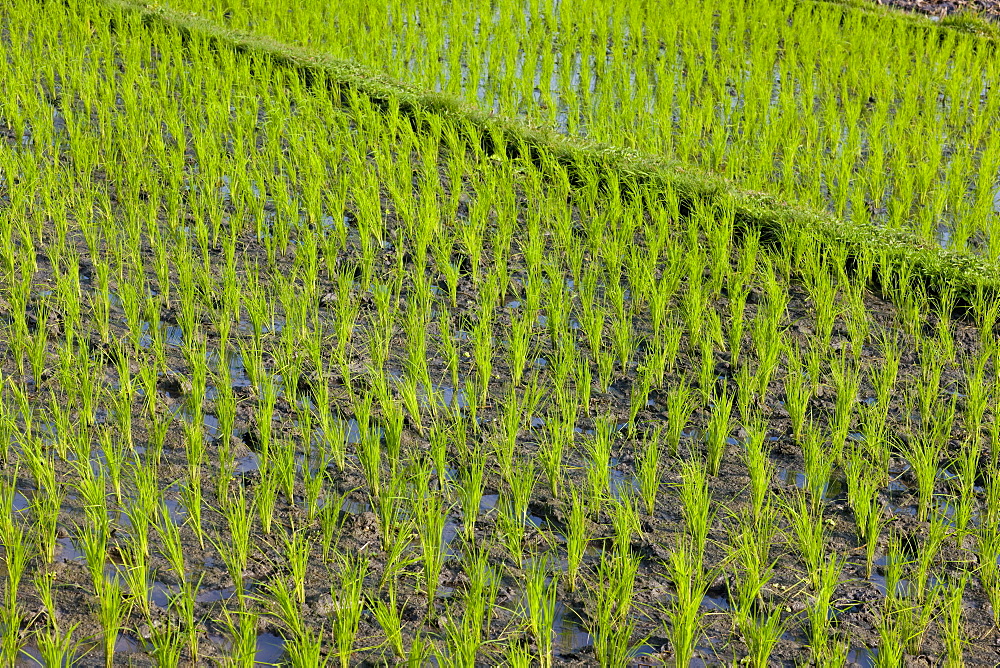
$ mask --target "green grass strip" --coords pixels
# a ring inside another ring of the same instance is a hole
[[[487,113],[454,98],[391,80],[357,65],[258,35],[230,30],[213,21],[158,5],[146,5],[130,0],[96,0],[112,10],[139,12],[144,23],[176,30],[184,40],[203,40],[218,48],[265,58],[299,73],[307,85],[327,84],[335,96],[353,92],[366,96],[382,108],[398,105],[400,113],[419,123],[428,113],[455,122],[458,127],[473,126],[489,152],[530,158],[537,162],[554,158],[572,174],[582,164],[621,184],[624,195],[632,188],[673,188],[681,198],[682,210],[689,210],[698,202],[733,208],[738,224],[759,228],[764,239],[777,244],[812,242],[846,246],[851,255],[872,255],[882,267],[882,276],[895,277],[901,275],[922,279],[932,294],[949,284],[962,296],[979,288],[1000,291],[1000,274],[996,265],[978,256],[943,249],[907,231],[855,223],[763,193],[738,189],[729,180],[664,158],[565,136],[548,129],[529,126],[525,122]],[[925,17],[909,16],[916,24],[925,21],[937,30],[941,28]]]
[[[823,2],[842,6],[869,15],[882,17],[887,16],[906,25],[911,28],[934,32],[949,30],[956,30],[966,34],[979,36],[983,42],[994,48],[1000,39],[1000,26],[969,11],[960,11],[943,17],[938,20],[928,15],[889,5],[878,5],[872,0],[805,0],[812,2]]]

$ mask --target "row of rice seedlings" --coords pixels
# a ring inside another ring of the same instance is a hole
[[[636,3],[549,4],[516,1],[499,8],[490,3],[465,2],[447,9],[420,1],[346,7],[332,15],[319,6],[244,0],[237,4],[212,0],[174,0],[172,7],[207,14],[236,28],[260,32],[357,61],[399,79],[451,93],[477,105],[600,141],[674,156],[729,175],[750,188],[775,190],[857,220],[910,228],[943,245],[980,250],[995,258],[996,193],[1000,185],[1000,144],[988,121],[997,115],[995,96],[985,94],[998,78],[992,48],[977,37],[952,30],[916,29],[890,15],[881,16],[836,4],[682,3],[668,13]]]
[[[220,220],[216,247],[210,225],[173,219],[164,200],[165,226],[130,228],[111,218],[73,235],[45,237],[48,221],[27,215],[10,250],[4,299],[11,305],[4,404],[8,429],[35,436],[8,450],[7,459],[30,470],[38,491],[70,483],[85,506],[75,536],[83,549],[110,662],[119,629],[136,625],[149,608],[144,557],[171,571],[181,586],[167,608],[173,624],[151,641],[154,655],[195,659],[207,652],[198,630],[205,621],[185,547],[216,549],[237,591],[235,608],[225,607],[234,656],[248,647],[244,620],[266,612],[282,627],[293,661],[306,666],[325,647],[346,661],[356,649],[356,611],[371,604],[385,637],[361,644],[419,656],[426,646],[420,632],[402,625],[398,587],[422,599],[423,619],[434,619],[446,554],[445,513],[461,501],[466,528],[461,558],[471,579],[480,564],[466,555],[492,545],[529,598],[524,621],[538,657],[551,657],[552,596],[583,583],[596,612],[589,620],[596,654],[603,663],[620,664],[637,643],[630,602],[636,579],[650,576],[638,567],[631,543],[645,541],[638,512],[660,519],[679,502],[684,535],[669,546],[663,568],[676,593],[663,610],[676,658],[690,657],[708,620],[699,609],[711,573],[702,563],[717,523],[751,526],[738,561],[756,570],[740,600],[754,601],[768,578],[771,539],[763,527],[776,524],[771,432],[775,390],[790,372],[806,373],[809,396],[835,386],[838,398],[831,409],[808,408],[794,442],[809,469],[805,496],[792,496],[783,522],[815,598],[808,629],[817,659],[842,650],[823,622],[838,585],[837,558],[826,558],[824,484],[856,419],[866,421],[860,448],[883,448],[870,475],[883,483],[890,455],[922,460],[907,448],[961,428],[953,418],[930,412],[944,372],[929,356],[922,374],[901,379],[866,352],[879,338],[850,341],[851,355],[828,352],[816,341],[804,350],[787,332],[792,296],[830,279],[850,291],[848,276],[817,276],[828,268],[807,252],[770,253],[750,239],[733,248],[731,211],[701,211],[679,224],[675,201],[604,199],[590,183],[573,193],[558,171],[450,151],[449,168],[469,185],[467,202],[437,213],[429,226],[407,217],[414,172],[395,166],[386,146],[405,146],[424,172],[418,186],[432,203],[452,200],[409,128],[353,99],[354,132],[330,135],[330,156],[357,156],[346,174],[385,183],[386,202],[376,202],[377,220],[354,213],[352,227],[289,222],[283,231],[264,213],[240,226]],[[39,268],[64,285],[86,250],[88,262],[116,268],[108,290],[142,279],[140,294],[180,294],[158,305],[175,307],[181,345],[155,334],[145,340],[129,296],[108,301],[108,335],[67,304],[68,292],[34,298]],[[379,521],[379,553],[365,552],[381,570],[379,604],[353,595],[365,561],[341,562],[341,502],[333,486],[358,479]],[[210,378],[222,437],[234,433],[237,408],[249,411],[257,426],[248,432],[261,474],[249,493],[211,484],[217,464],[204,451]],[[541,461],[556,503],[566,509],[566,577],[549,580],[548,567],[524,559],[552,533],[526,524],[541,470],[519,450],[552,449]],[[266,124],[257,136],[259,99],[252,99],[228,124],[254,137],[258,174],[271,163],[309,164],[305,153]],[[901,322],[883,334],[919,351],[950,350],[951,326],[909,327],[926,318],[901,284],[897,297]],[[316,121],[340,117],[290,81],[286,101],[266,112],[292,137],[316,136]],[[307,563],[316,556],[338,575],[331,647],[306,620],[305,595],[316,583]],[[798,620],[747,604],[732,616],[741,647],[764,662],[775,630]],[[919,612],[947,527],[928,503],[951,484],[916,476],[934,537],[912,566]],[[721,453],[735,446],[742,452],[750,482],[745,514],[716,518],[713,483],[732,469]],[[43,161],[47,150],[9,149],[19,177],[36,174],[43,198],[62,198],[74,172]],[[515,383],[504,348],[510,314],[527,313],[527,347],[546,361]],[[221,64],[194,48],[174,82],[178,99],[227,100],[224,92],[197,97],[185,86],[237,85],[190,75]],[[640,501],[612,484],[606,468],[615,456],[640,452],[647,482]],[[450,288],[435,295],[432,247],[458,243],[462,305]],[[317,486],[331,489],[301,517],[310,533],[283,525],[306,494],[308,457],[328,462]],[[179,146],[170,146],[162,163],[108,167],[108,182],[158,184]],[[104,137],[110,153],[140,137],[151,142],[145,120],[125,118]],[[734,339],[742,349],[733,389],[720,393],[714,367]],[[251,559],[279,559],[285,575],[250,589],[244,574]],[[885,379],[886,411],[854,403],[866,374]],[[112,547],[130,555],[129,598],[105,568]],[[204,212],[227,203],[205,189],[200,153],[190,209]],[[181,473],[186,520],[178,528],[161,492]],[[354,416],[358,438],[349,444],[343,428],[315,430],[334,408]],[[236,352],[257,397],[235,399],[229,375]],[[132,87],[138,99],[161,100],[153,82],[126,76],[108,85]],[[183,401],[176,422],[157,385],[178,378]],[[214,247],[231,267],[220,272],[230,297],[213,304]],[[464,378],[463,407],[425,379]],[[149,35],[125,22],[117,29],[131,38],[105,47],[140,50]],[[712,456],[683,428],[694,421],[717,433]],[[891,424],[917,433],[898,448],[873,437]],[[474,213],[499,241],[456,235]],[[487,484],[499,494],[498,509],[480,520],[477,499]],[[213,370],[206,352],[222,338],[208,328],[228,320],[230,347],[219,348]],[[992,369],[993,347],[987,336],[966,367]],[[596,562],[585,560],[586,543],[607,533],[612,544]],[[488,650],[454,643],[425,641],[448,657]],[[344,202],[312,219],[337,216],[368,195],[348,189]],[[482,600],[466,589],[467,600],[446,611],[455,624]],[[676,494],[658,494],[657,476],[682,471]],[[69,511],[38,501],[40,529]],[[112,521],[131,490],[128,527],[111,535]],[[312,178],[302,173],[280,186],[287,193],[308,192]],[[485,625],[483,636],[516,649],[512,634]],[[654,391],[665,398],[664,422],[644,404]],[[546,420],[545,445],[532,443],[532,416]],[[60,70],[61,95],[73,96],[73,67]],[[204,152],[206,164],[231,159],[220,145]],[[746,428],[737,447],[727,441],[731,419]],[[109,423],[97,439],[97,454],[88,425],[99,420]],[[405,369],[395,387],[381,371],[385,366]],[[597,387],[545,392],[597,377]],[[337,294],[333,313],[317,310],[325,294]],[[637,438],[645,422],[660,427],[644,444]],[[431,371],[430,349],[453,367]],[[975,306],[984,323],[996,306],[986,300]],[[34,211],[11,178],[16,206]],[[739,311],[720,305],[738,293],[746,296]],[[421,345],[432,315],[443,327]],[[983,424],[985,410],[972,407],[968,424]],[[126,218],[139,198],[115,203]],[[90,137],[94,130],[80,120],[71,132]],[[233,62],[231,83],[250,77]],[[68,149],[74,171],[88,158]],[[446,471],[453,461],[462,472],[458,485]],[[366,353],[373,362],[359,372],[351,368]],[[57,425],[51,450],[45,435],[47,422]],[[858,274],[871,273],[875,258],[866,257]],[[64,363],[82,374],[50,373]],[[925,462],[945,464],[940,447]],[[397,322],[407,344],[393,346]],[[124,340],[106,356],[103,341]],[[893,611],[910,608],[908,590]],[[657,321],[650,312],[656,304],[668,314]],[[46,530],[44,554],[56,554]],[[574,430],[594,425],[593,438]],[[906,631],[908,651],[920,650]]]

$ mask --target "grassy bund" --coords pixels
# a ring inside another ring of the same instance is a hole
[[[457,26],[463,12],[436,13],[399,6],[386,17],[350,7],[324,24],[355,35],[357,57],[390,69],[412,61],[414,84],[442,88],[438,95],[260,37],[235,34],[197,17],[122,3],[17,1],[0,9],[0,77],[14,94],[0,101],[0,490],[5,585],[0,603],[0,664],[95,665],[488,665],[782,664],[898,666],[923,654],[950,665],[995,665],[1000,596],[1000,425],[995,413],[1000,302],[994,287],[990,168],[996,174],[995,96],[980,96],[996,69],[989,38],[826,4],[719,5],[716,16],[692,6],[663,26],[637,10],[622,24],[562,13],[508,26],[481,21],[475,49]],[[562,92],[546,102],[527,95],[531,69],[505,70],[503,53],[534,52],[563,63],[582,53],[601,85],[575,93],[573,69],[552,69]],[[326,35],[307,8],[300,17],[277,2],[232,10],[232,23],[290,40]],[[830,68],[818,39],[885,57]],[[657,77],[623,90],[625,62],[640,82],[647,62],[674,77],[669,97]],[[735,97],[710,79],[727,63],[745,70]],[[881,177],[885,218],[857,214]],[[437,38],[463,49],[424,72]],[[821,213],[741,188],[765,187],[830,211]],[[482,86],[470,98],[456,73],[478,64]],[[475,111],[449,96],[488,101],[514,122]],[[788,87],[774,83],[772,40],[780,42]],[[815,134],[790,124],[806,98]],[[732,182],[684,167],[674,159],[726,170]],[[675,124],[643,126],[649,103]],[[691,58],[656,66],[676,41]],[[941,221],[951,221],[947,251],[934,241]],[[847,120],[855,92],[865,101],[853,127]],[[569,47],[538,51],[557,32]],[[935,171],[910,168],[936,151]]]

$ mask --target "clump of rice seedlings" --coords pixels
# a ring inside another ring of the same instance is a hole
[[[545,433],[540,440],[538,453],[542,468],[553,496],[559,497],[562,488],[563,468],[563,459],[566,448],[572,441],[574,415],[569,415],[564,419],[562,415],[550,416]],[[572,405],[557,391],[560,407]]]
[[[534,657],[530,650],[530,648],[520,643],[512,642],[505,649],[505,657],[510,668],[528,668],[534,664]]]
[[[56,607],[53,596],[53,587],[55,575],[51,570],[36,576],[33,581],[42,601],[47,617],[44,629],[40,629],[35,632],[35,641],[40,656],[45,665],[63,665],[79,655],[84,641],[80,638],[74,638],[74,634],[79,626],[75,623],[61,629],[56,614]]]
[[[38,554],[47,562],[51,562],[55,557],[56,544],[61,506],[66,493],[56,482],[55,471],[51,459],[43,454],[40,449],[28,448],[24,450],[26,459],[35,479],[36,489],[40,490],[34,497],[31,504],[35,523],[33,534],[36,540]]]
[[[471,550],[463,559],[469,582],[461,596],[462,610],[459,621],[459,612],[449,610],[445,623],[445,638],[448,651],[448,659],[460,665],[473,665],[484,644],[484,634],[489,631],[493,616],[500,580],[498,573],[489,563],[487,552],[480,550]]]
[[[912,566],[913,570],[911,585],[913,590],[912,594],[917,600],[922,602],[926,597],[932,569],[950,530],[948,519],[943,510],[935,510],[930,520],[925,541],[918,552]]]
[[[963,595],[968,583],[968,573],[963,573],[960,577],[947,585],[942,597],[942,624],[946,654],[945,661],[950,665],[958,666],[963,664],[963,648],[971,641],[966,637],[963,616],[965,609]]]
[[[805,565],[810,583],[815,590],[819,590],[822,584],[824,561],[826,553],[826,523],[821,513],[814,512],[813,507],[803,493],[797,493],[794,498],[784,509],[786,518],[792,529],[798,551]]]
[[[600,499],[609,497],[611,492],[610,481],[610,472],[612,453],[616,424],[614,418],[606,415],[595,419],[595,428],[593,437],[586,442],[587,454],[587,468],[586,473],[590,492],[595,498]]]
[[[702,462],[685,460],[681,462],[680,473],[681,480],[678,486],[678,494],[680,498],[682,515],[687,533],[691,540],[691,547],[699,558],[703,557],[709,533],[715,514],[711,507],[711,496],[708,486],[708,473],[706,465]]]
[[[477,447],[466,452],[466,458],[459,472],[459,481],[456,490],[462,512],[463,528],[466,540],[471,543],[474,537],[476,523],[479,515],[481,502],[484,490],[486,465],[484,452]]]
[[[845,469],[848,486],[848,502],[854,515],[857,538],[865,548],[867,577],[871,577],[875,552],[878,546],[878,541],[883,529],[888,523],[888,518],[885,513],[878,495],[881,480],[869,467],[860,448],[852,448],[847,455]]]
[[[743,460],[748,470],[750,478],[750,506],[755,517],[759,518],[763,516],[765,509],[771,482],[775,474],[775,466],[768,456],[767,449],[765,445],[766,433],[766,423],[756,421],[746,424],[747,437],[744,442]]]
[[[105,659],[105,665],[109,668],[114,665],[114,652],[119,633],[128,615],[131,605],[130,599],[126,597],[118,580],[113,578],[107,578],[102,580],[96,590],[97,600],[97,616],[101,626]],[[197,659],[197,651],[192,648],[192,658]]]
[[[802,368],[801,360],[796,346],[790,346],[787,352],[788,362],[788,368],[785,379],[785,406],[791,420],[794,438],[798,441],[802,438],[805,432],[809,401],[813,390],[806,381]]]
[[[825,348],[829,346],[835,321],[838,314],[836,310],[837,298],[837,286],[830,275],[826,262],[826,258],[820,258],[815,254],[810,254],[807,261],[809,265],[804,273],[807,278],[806,286],[813,304],[814,314],[814,324],[819,344]]]
[[[386,638],[386,644],[398,659],[406,659],[406,654],[403,644],[403,618],[405,603],[399,605],[397,590],[394,582],[390,581],[384,600],[379,594],[370,594],[367,606],[381,628]]]
[[[249,563],[252,538],[254,511],[254,499],[247,500],[241,486],[235,495],[229,497],[228,501],[219,509],[224,518],[227,531],[221,532],[215,537],[209,536],[209,539],[221,557],[234,584],[236,596],[242,603],[246,590],[244,574]]]
[[[979,528],[976,538],[976,551],[980,566],[978,575],[991,609],[994,625],[1000,627],[1000,533],[995,524],[988,524],[984,521]]]
[[[759,667],[770,665],[771,654],[781,637],[785,632],[787,625],[782,619],[780,608],[775,608],[768,613],[744,618],[740,625],[740,632],[748,650],[747,663],[752,666]]]
[[[301,530],[296,531],[293,526],[290,535],[281,535],[281,541],[283,552],[283,562],[287,567],[291,575],[293,590],[299,605],[305,605],[305,579],[311,548],[311,542],[308,536]]]
[[[980,464],[980,449],[976,446],[967,445],[960,451],[954,464],[957,474],[953,482],[955,492],[954,513],[952,518],[956,531],[956,537],[960,538],[967,533],[973,517],[975,501],[975,480]]]
[[[777,513],[773,507],[768,505],[760,517],[755,518],[749,512],[744,512],[737,516],[735,523],[730,526],[727,547],[730,562],[739,564],[740,569],[736,568],[730,589],[730,598],[734,602],[735,618],[738,627],[753,616],[753,612],[762,601],[762,590],[773,577],[775,561],[770,558],[770,549],[775,536]]]
[[[707,432],[705,436],[706,444],[706,462],[709,474],[715,476],[719,474],[723,458],[731,437],[731,427],[732,399],[729,393],[725,391],[715,399],[709,419]]]
[[[569,507],[566,513],[566,521],[567,586],[571,591],[575,590],[588,541],[587,500],[582,492],[574,488],[570,492],[568,501]]]
[[[639,492],[644,503],[647,514],[652,516],[655,512],[657,496],[662,483],[661,470],[662,451],[660,444],[662,436],[662,428],[658,428],[646,438],[641,454],[638,459],[636,474],[639,488]]]
[[[807,611],[809,641],[813,659],[818,664],[839,665],[846,660],[848,646],[842,639],[837,637],[832,627],[832,601],[835,590],[840,582],[845,560],[837,555],[828,555],[817,574],[815,596]]]
[[[772,606],[769,610],[764,604],[763,590],[773,577],[777,561],[770,558],[770,551],[776,529],[776,511],[769,505],[762,516],[755,519],[746,511],[737,517],[735,525],[730,528],[730,539],[727,545],[729,564],[738,564],[730,578],[729,593],[733,606],[733,624],[747,648],[747,660],[752,666],[767,666],[771,655],[788,623],[782,619],[782,606]]]
[[[807,490],[811,507],[811,515],[816,516],[821,513],[823,500],[835,463],[839,457],[840,448],[836,443],[828,449],[822,441],[823,435],[811,425],[801,442],[802,446]]]
[[[668,419],[665,429],[669,456],[676,457],[679,453],[679,446],[682,433],[692,413],[696,407],[690,388],[683,382],[670,390],[666,400]]]
[[[704,569],[702,549],[692,540],[681,536],[671,552],[665,565],[669,579],[674,586],[674,598],[668,603],[664,612],[669,622],[667,632],[673,652],[673,661],[675,666],[685,666],[690,664],[697,644],[701,637],[705,623],[704,614],[700,607],[708,587],[715,575]]]
[[[630,551],[633,539],[642,536],[641,522],[636,506],[637,504],[632,495],[628,493],[623,493],[610,504],[609,511],[612,527],[614,532],[613,541],[615,548],[620,551]]]
[[[558,589],[558,574],[551,571],[546,558],[537,556],[529,560],[525,581],[527,626],[535,642],[538,660],[541,666],[548,667],[553,664],[553,625],[556,607],[556,597]]]
[[[447,513],[447,509],[437,495],[429,495],[423,498],[416,499],[411,511],[417,519],[417,534],[421,550],[421,559],[423,571],[424,592],[427,598],[428,615],[434,610],[434,602],[437,592],[438,584],[446,553],[443,535]]]
[[[782,337],[779,327],[783,316],[784,308],[779,302],[769,302],[767,308],[752,322],[752,334],[758,357],[758,362],[751,387],[762,399],[766,394],[774,371],[777,367],[779,355],[783,347]]]
[[[30,556],[30,538],[14,520],[10,512],[5,510],[0,516],[0,539],[4,547],[4,563],[7,573],[7,580],[4,596],[2,614],[3,631],[0,635],[0,651],[7,661],[14,662],[23,643],[19,632],[23,615],[18,599],[20,584],[26,573]],[[6,510],[13,498],[14,487],[5,483],[0,486],[7,498],[0,500]]]
[[[904,652],[911,654],[919,653],[936,607],[936,601],[940,594],[940,583],[936,583],[930,591],[922,593],[921,598],[911,597],[902,579],[904,560],[902,554],[901,539],[900,535],[893,535],[890,539],[886,555],[886,592],[879,629],[879,634],[888,656],[900,655]]]
[[[338,578],[334,578],[331,588],[331,593],[335,602],[336,612],[333,622],[332,635],[340,665],[345,668],[349,665],[358,631],[364,602],[363,592],[365,579],[368,569],[368,564],[364,558],[357,556],[343,556]]]
[[[124,568],[123,579],[129,590],[131,604],[147,619],[152,619],[152,609],[149,594],[152,583],[152,572],[149,565],[148,554],[144,552],[142,547],[131,541],[123,551],[123,564]]]
[[[631,641],[634,630],[634,623],[630,615],[636,575],[639,567],[639,559],[631,550],[617,551],[603,551],[597,567],[596,581],[588,584],[588,590],[594,602],[595,612],[589,630],[593,639],[595,652],[598,660],[602,666],[623,665],[634,651]]]
[[[387,476],[383,487],[379,495],[371,500],[371,506],[378,520],[379,535],[384,549],[389,549],[399,531],[404,514],[404,503],[406,499],[406,488],[408,480],[401,470]]]
[[[515,563],[520,564],[523,559],[524,549],[524,543],[526,535],[525,515],[520,509],[512,493],[502,492],[498,502],[498,514],[496,520],[496,524],[499,534],[498,539]]]
[[[885,333],[879,340],[882,354],[881,365],[869,367],[870,381],[875,390],[875,408],[880,416],[886,416],[892,396],[892,392],[895,386],[898,377],[901,351],[895,338]]]

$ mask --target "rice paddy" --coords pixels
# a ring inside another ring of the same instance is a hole
[[[441,90],[497,112],[601,142],[674,157],[727,175],[746,188],[776,192],[852,220],[915,230],[924,240],[1000,258],[1000,140],[995,132],[1000,76],[993,39],[895,15],[827,2],[679,1],[666,8],[658,3],[515,1],[502,3],[473,0],[445,3],[411,0],[386,3],[304,3],[287,0],[173,0],[171,6],[211,16],[234,27],[321,49],[418,86]]]
[[[629,182],[581,162],[573,171],[545,152],[498,153],[487,128],[366,96],[299,72],[253,50],[230,49],[113,3],[16,0],[0,9],[0,77],[16,92],[0,101],[0,528],[5,579],[0,609],[0,664],[17,666],[494,665],[902,665],[922,659],[951,666],[997,664],[1000,616],[1000,422],[995,414],[1000,295],[988,287],[935,284],[906,265],[888,267],[876,247],[862,252],[793,232],[779,243],[740,221],[731,198],[683,202],[670,186]],[[721,5],[717,17],[698,13],[705,49],[727,18],[757,28],[754,11],[772,11],[790,53],[798,8],[856,18],[811,37],[868,44],[902,65],[919,46],[934,68],[913,70],[925,97],[934,76],[954,87],[934,115],[892,97],[894,123],[959,124],[971,139],[965,169],[995,159],[994,96],[979,98],[996,62],[961,32],[919,45],[909,30],[873,32],[867,15],[828,5]],[[927,193],[957,187],[962,196],[899,213],[899,225],[962,210],[967,239],[988,234],[995,217],[978,203],[989,179],[973,185],[950,156],[947,180],[927,175]],[[605,139],[653,147],[685,131],[625,129],[649,83],[611,103],[564,102],[607,123]],[[838,123],[839,86],[916,86],[855,64],[829,75],[809,65],[832,110],[803,116]],[[233,7],[228,20],[302,41],[276,2],[273,16]],[[362,22],[381,38],[421,43],[371,11]],[[816,176],[840,168],[828,148],[811,144]],[[304,4],[305,23],[324,49],[342,48],[315,23]],[[930,129],[887,138],[916,150]],[[629,34],[656,34],[638,8]],[[680,157],[705,165],[693,137]],[[755,137],[739,151],[769,155]],[[882,165],[894,184],[908,170]],[[760,173],[742,182],[774,185]],[[552,39],[548,24],[533,39]],[[646,45],[632,59],[653,58]]]

